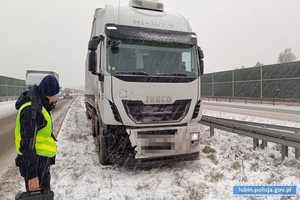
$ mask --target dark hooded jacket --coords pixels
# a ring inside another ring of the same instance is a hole
[[[32,103],[31,105],[24,108],[21,113],[20,116],[21,139],[20,146],[20,152],[23,154],[18,156],[21,163],[20,167],[21,175],[24,177],[28,177],[28,179],[34,178],[38,175],[37,168],[38,163],[39,159],[44,159],[36,155],[34,138],[35,138],[35,131],[37,132],[41,129],[46,126],[47,122],[44,117],[42,113],[42,107],[43,105],[48,112],[52,111],[51,110],[53,105],[49,101],[41,92],[38,86],[34,85],[29,91],[26,91],[21,94],[16,102],[15,107],[18,110],[25,102],[31,101]],[[36,124],[37,130],[34,129]]]

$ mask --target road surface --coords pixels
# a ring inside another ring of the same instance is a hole
[[[239,114],[244,115],[253,116],[270,119],[280,120],[300,123],[300,110],[299,106],[275,106],[259,104],[245,104],[237,103],[217,102],[203,101],[203,105],[202,109],[204,109],[214,111],[218,111],[228,113]]]

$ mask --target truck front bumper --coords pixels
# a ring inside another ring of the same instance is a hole
[[[199,151],[193,153],[176,155],[159,157],[146,158],[142,158],[138,159],[127,157],[118,157],[111,158],[109,159],[110,163],[115,164],[120,164],[124,166],[146,167],[151,167],[160,166],[176,162],[186,161],[193,160],[197,160],[199,157]]]

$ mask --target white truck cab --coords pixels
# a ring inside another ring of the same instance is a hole
[[[201,118],[201,97],[200,93],[201,79],[203,72],[203,53],[197,42],[197,36],[192,30],[187,20],[178,14],[165,13],[163,3],[156,1],[132,0],[124,7],[108,5],[104,8],[95,10],[86,62],[85,87],[86,109],[87,117],[92,119],[93,133],[98,149],[100,163],[105,165],[113,163],[124,163],[131,164],[153,162],[159,160],[179,160],[193,158],[197,158],[199,154],[199,136],[200,126],[198,122]]]

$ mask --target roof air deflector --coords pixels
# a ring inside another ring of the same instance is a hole
[[[163,3],[158,1],[152,0],[129,0],[129,6],[136,8],[144,9],[149,10],[159,11],[163,12],[164,11],[164,7]]]

